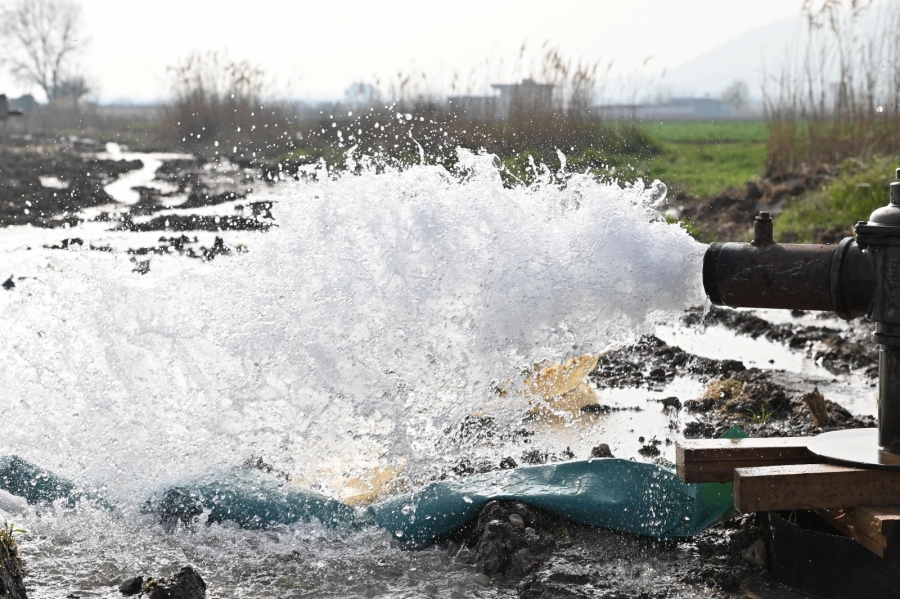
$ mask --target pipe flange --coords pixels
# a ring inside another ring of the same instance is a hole
[[[873,223],[869,221],[861,221],[856,224],[854,228],[857,234],[857,242],[860,248],[865,248],[872,245],[885,246],[889,246],[900,245],[900,225],[889,225]]]
[[[723,243],[717,242],[709,245],[704,257],[703,270],[702,274],[704,289],[708,297],[713,305],[720,306],[725,305],[718,288],[716,273],[716,268],[719,256],[724,245]]]
[[[876,469],[893,470],[900,470],[900,455],[893,453],[882,448],[879,444],[879,430],[874,428],[835,431],[821,434],[811,439],[808,444],[809,451],[821,457],[830,463]]]
[[[854,316],[848,308],[845,303],[842,291],[840,274],[846,252],[857,242],[853,237],[848,237],[841,240],[834,252],[832,259],[830,283],[831,297],[835,313],[841,318],[845,320],[851,320]]]

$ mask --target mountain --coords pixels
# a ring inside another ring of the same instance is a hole
[[[746,82],[753,97],[761,99],[763,80],[779,76],[787,65],[797,65],[808,47],[809,36],[805,15],[798,16],[753,29],[670,70],[662,76],[655,77],[653,87],[665,89],[670,96],[703,96],[718,97],[724,88],[737,80]],[[878,36],[883,36],[887,24],[896,23],[900,10],[900,1],[879,2],[863,11],[853,28],[857,40],[877,40]],[[836,66],[831,62],[825,70],[835,82],[839,78]],[[834,38],[827,34],[821,39],[834,51]],[[849,23],[849,13],[843,13],[840,18]]]
[[[802,47],[806,39],[804,18],[799,16],[751,30],[670,70],[657,80],[657,84],[674,96],[719,96],[724,88],[736,80],[744,81],[749,87],[751,96],[759,98],[765,73],[769,77],[780,72],[788,57],[795,53],[797,48]]]

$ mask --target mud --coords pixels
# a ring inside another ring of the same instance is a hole
[[[710,198],[702,199],[693,198],[681,193],[676,196],[673,203],[681,206],[681,216],[695,222],[714,240],[737,241],[748,239],[752,231],[753,216],[761,210],[778,212],[785,199],[799,196],[809,191],[821,189],[838,175],[838,168],[822,165],[813,167],[805,166],[792,173],[782,174],[747,182],[743,189],[730,189]],[[814,243],[836,243],[845,237],[853,236],[852,223],[845,227],[814,231]],[[787,238],[782,242],[793,242],[797,239]]]
[[[86,220],[110,223],[111,230],[188,232],[193,231],[265,231],[272,225],[271,202],[242,202],[255,187],[271,185],[287,177],[275,173],[288,172],[261,161],[237,165],[223,159],[189,158],[165,161],[156,173],[154,180],[172,187],[166,192],[154,187],[136,187],[140,201],[130,205],[117,204],[104,187],[126,173],[143,167],[141,160],[115,160],[97,157],[105,152],[105,146],[93,141],[50,137],[37,140],[11,136],[0,149],[0,227],[26,224],[41,228],[73,227],[86,221],[81,211],[87,208],[116,205],[116,211],[104,211]],[[178,214],[157,215],[176,208],[180,211],[223,205],[230,202],[240,202],[220,215]]]
[[[871,341],[876,326],[862,318],[852,320],[851,327],[845,330],[827,326],[808,326],[797,324],[773,324],[749,312],[712,307],[704,317],[702,310],[696,309],[688,313],[681,321],[688,326],[700,326],[719,325],[738,333],[755,339],[761,337],[786,345],[792,349],[802,351],[833,373],[844,374],[859,372],[871,377],[878,376],[878,346]],[[801,316],[804,312],[796,312],[795,316]]]
[[[740,517],[717,525],[691,541],[661,542],[622,533],[576,525],[517,502],[494,502],[485,508],[477,520],[441,544],[448,558],[473,571],[473,584],[504,597],[797,597],[772,583],[749,550],[766,532],[756,517]],[[704,391],[696,397],[667,397],[634,410],[663,410],[672,417],[669,432],[660,439],[635,430],[643,459],[665,463],[660,452],[682,435],[689,438],[715,438],[737,425],[756,437],[810,435],[825,431],[876,425],[873,418],[855,416],[802,379],[789,384],[774,371],[749,368],[738,360],[718,360],[694,355],[649,335],[636,344],[605,354],[587,380],[596,388],[661,390],[681,376],[702,382]],[[271,202],[252,202],[253,189],[300,176],[295,165],[215,161],[202,158],[166,161],[155,176],[172,191],[141,187],[138,202],[90,217],[117,232],[160,232],[156,244],[129,248],[136,274],[151,273],[155,256],[174,255],[205,260],[219,259],[244,250],[223,237],[229,231],[265,231],[274,225]],[[97,160],[98,145],[49,142],[24,146],[12,143],[0,149],[0,226],[30,224],[39,228],[79,225],[81,209],[115,203],[102,187],[141,163]],[[846,329],[823,322],[822,327],[798,323],[772,324],[750,313],[714,308],[704,315],[702,309],[686,313],[682,322],[689,327],[721,326],[741,335],[766,339],[804,353],[834,374],[860,373],[873,378],[877,372],[877,348],[868,340],[873,327],[859,320]],[[491,460],[463,459],[438,477],[458,476],[576,458],[613,457],[609,445],[599,444],[588,456],[576,456],[569,448],[555,453],[527,448],[532,432],[528,416],[517,426],[504,430],[489,416],[473,415],[445,433],[463,442],[519,440],[526,448]],[[709,223],[726,239],[742,239],[755,210],[824,183],[831,173],[810,172],[805,177],[749,184],[745,192],[721,195],[687,216]],[[115,251],[111,247],[74,236],[47,246],[57,250]],[[621,408],[597,403],[582,407],[582,413],[599,417]],[[68,184],[67,188],[45,187],[40,178],[50,176]],[[217,206],[217,215],[177,213]],[[216,232],[213,242],[199,240],[203,232]],[[273,468],[259,459],[253,467]],[[173,206],[176,195],[186,199]]]
[[[768,597],[800,597],[771,583],[762,568],[745,560],[741,555],[767,533],[763,518],[754,516],[737,518],[689,540],[659,541],[633,535],[578,525],[519,502],[491,502],[481,512],[478,519],[441,546],[453,560],[471,567],[477,572],[475,581],[497,590],[497,596],[527,599],[572,597],[635,598],[754,597],[761,591]]]
[[[690,354],[677,347],[670,346],[655,336],[650,335],[642,338],[639,343],[609,353],[600,358],[597,367],[589,376],[589,380],[599,388],[662,388],[679,375],[690,375],[702,378],[719,375],[730,375],[747,370],[742,362],[734,360],[715,360]]]
[[[124,173],[144,166],[140,161],[116,161],[96,158],[96,152],[87,152],[60,144],[47,144],[36,148],[23,146],[0,146],[0,226],[23,225],[50,228],[78,225],[83,221],[75,215],[81,208],[98,206],[114,202],[103,188]]]

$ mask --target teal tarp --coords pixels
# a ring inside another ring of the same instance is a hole
[[[652,464],[612,458],[565,462],[490,472],[469,477],[432,483],[413,493],[397,496],[367,508],[355,508],[319,494],[298,488],[271,475],[254,470],[236,469],[170,489],[147,501],[147,510],[167,519],[204,515],[212,522],[230,520],[245,528],[260,528],[316,520],[333,527],[380,526],[402,541],[416,546],[441,538],[474,519],[482,507],[491,500],[520,500],[576,522],[663,539],[694,536],[729,511],[733,498],[732,484],[684,484],[671,470]],[[64,499],[70,503],[87,497],[70,482],[14,456],[0,457],[0,487],[33,503]]]
[[[421,544],[446,535],[475,518],[479,510],[490,500],[519,500],[579,523],[614,529],[657,538],[672,538],[692,536],[702,531],[730,509],[733,499],[733,484],[685,484],[671,471],[656,465],[617,459],[596,459],[585,461],[574,461],[491,472],[456,480],[433,483],[410,495],[399,496],[372,506],[369,511],[377,525],[414,544]]]

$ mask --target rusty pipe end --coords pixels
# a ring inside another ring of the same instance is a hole
[[[869,257],[858,247],[855,239],[849,237],[837,246],[817,244],[786,244],[716,243],[709,246],[704,257],[702,277],[705,291],[711,302],[718,306],[827,311],[837,312],[840,317],[847,319],[865,314],[873,298],[875,273]]]
[[[713,305],[720,306],[725,305],[719,290],[716,270],[720,253],[725,244],[719,242],[710,244],[704,256],[702,278],[705,292]]]

